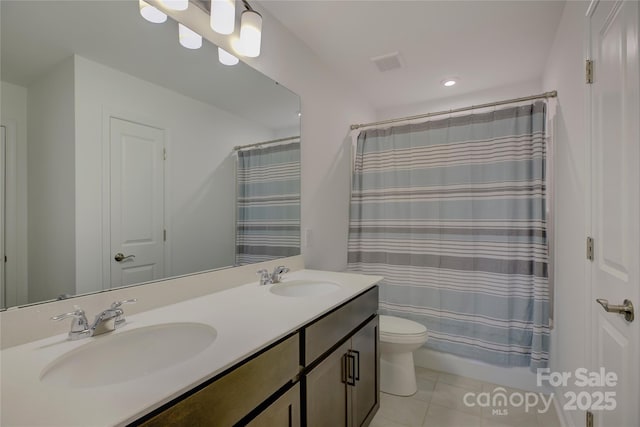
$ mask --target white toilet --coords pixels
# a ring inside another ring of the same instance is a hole
[[[379,320],[381,364],[380,369],[380,388],[382,392],[400,396],[409,396],[417,393],[417,387],[413,355],[413,351],[421,347],[428,340],[428,333],[426,327],[414,321],[392,316],[380,315]]]

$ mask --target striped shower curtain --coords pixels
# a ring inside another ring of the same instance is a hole
[[[238,151],[237,178],[236,258],[236,266],[300,254],[300,142],[294,142],[262,148],[254,148]]]
[[[537,102],[529,105],[381,129],[364,130],[358,137],[354,169],[350,221],[348,267],[351,271],[385,276],[380,289],[380,311],[384,313],[412,319],[425,325],[430,333],[425,347],[502,366],[528,366],[532,369],[547,366],[549,346],[548,254],[545,209],[545,103]]]

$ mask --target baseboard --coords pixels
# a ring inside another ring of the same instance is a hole
[[[547,386],[539,387],[536,383],[536,374],[532,372],[526,367],[508,368],[491,365],[486,363],[424,348],[414,351],[414,362],[416,366],[467,377],[507,387],[515,388],[527,391],[547,393],[552,393],[554,390]]]

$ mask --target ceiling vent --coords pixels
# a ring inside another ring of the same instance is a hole
[[[394,52],[392,53],[383,55],[375,57],[370,58],[372,62],[376,65],[380,72],[384,72],[403,67],[399,52]]]

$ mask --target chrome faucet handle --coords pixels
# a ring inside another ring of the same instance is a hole
[[[290,271],[290,269],[283,265],[275,267],[273,272],[271,275],[271,282],[274,283],[279,283],[281,279],[281,275]]]
[[[111,305],[111,310],[119,309],[122,305],[127,304],[132,304],[137,302],[137,298],[134,298],[125,300],[113,302]],[[116,329],[122,326],[126,323],[126,319],[124,316],[124,311],[120,308],[120,313],[116,315],[114,322]]]
[[[58,321],[68,318],[74,318],[71,324],[71,328],[68,334],[68,340],[77,340],[85,337],[90,335],[91,333],[85,313],[80,307],[74,305],[75,311],[66,313],[51,317],[51,320]]]
[[[269,274],[268,270],[264,269],[261,269],[256,272],[256,274],[260,275],[260,286],[265,285],[269,283],[272,283],[272,279],[270,274]]]

